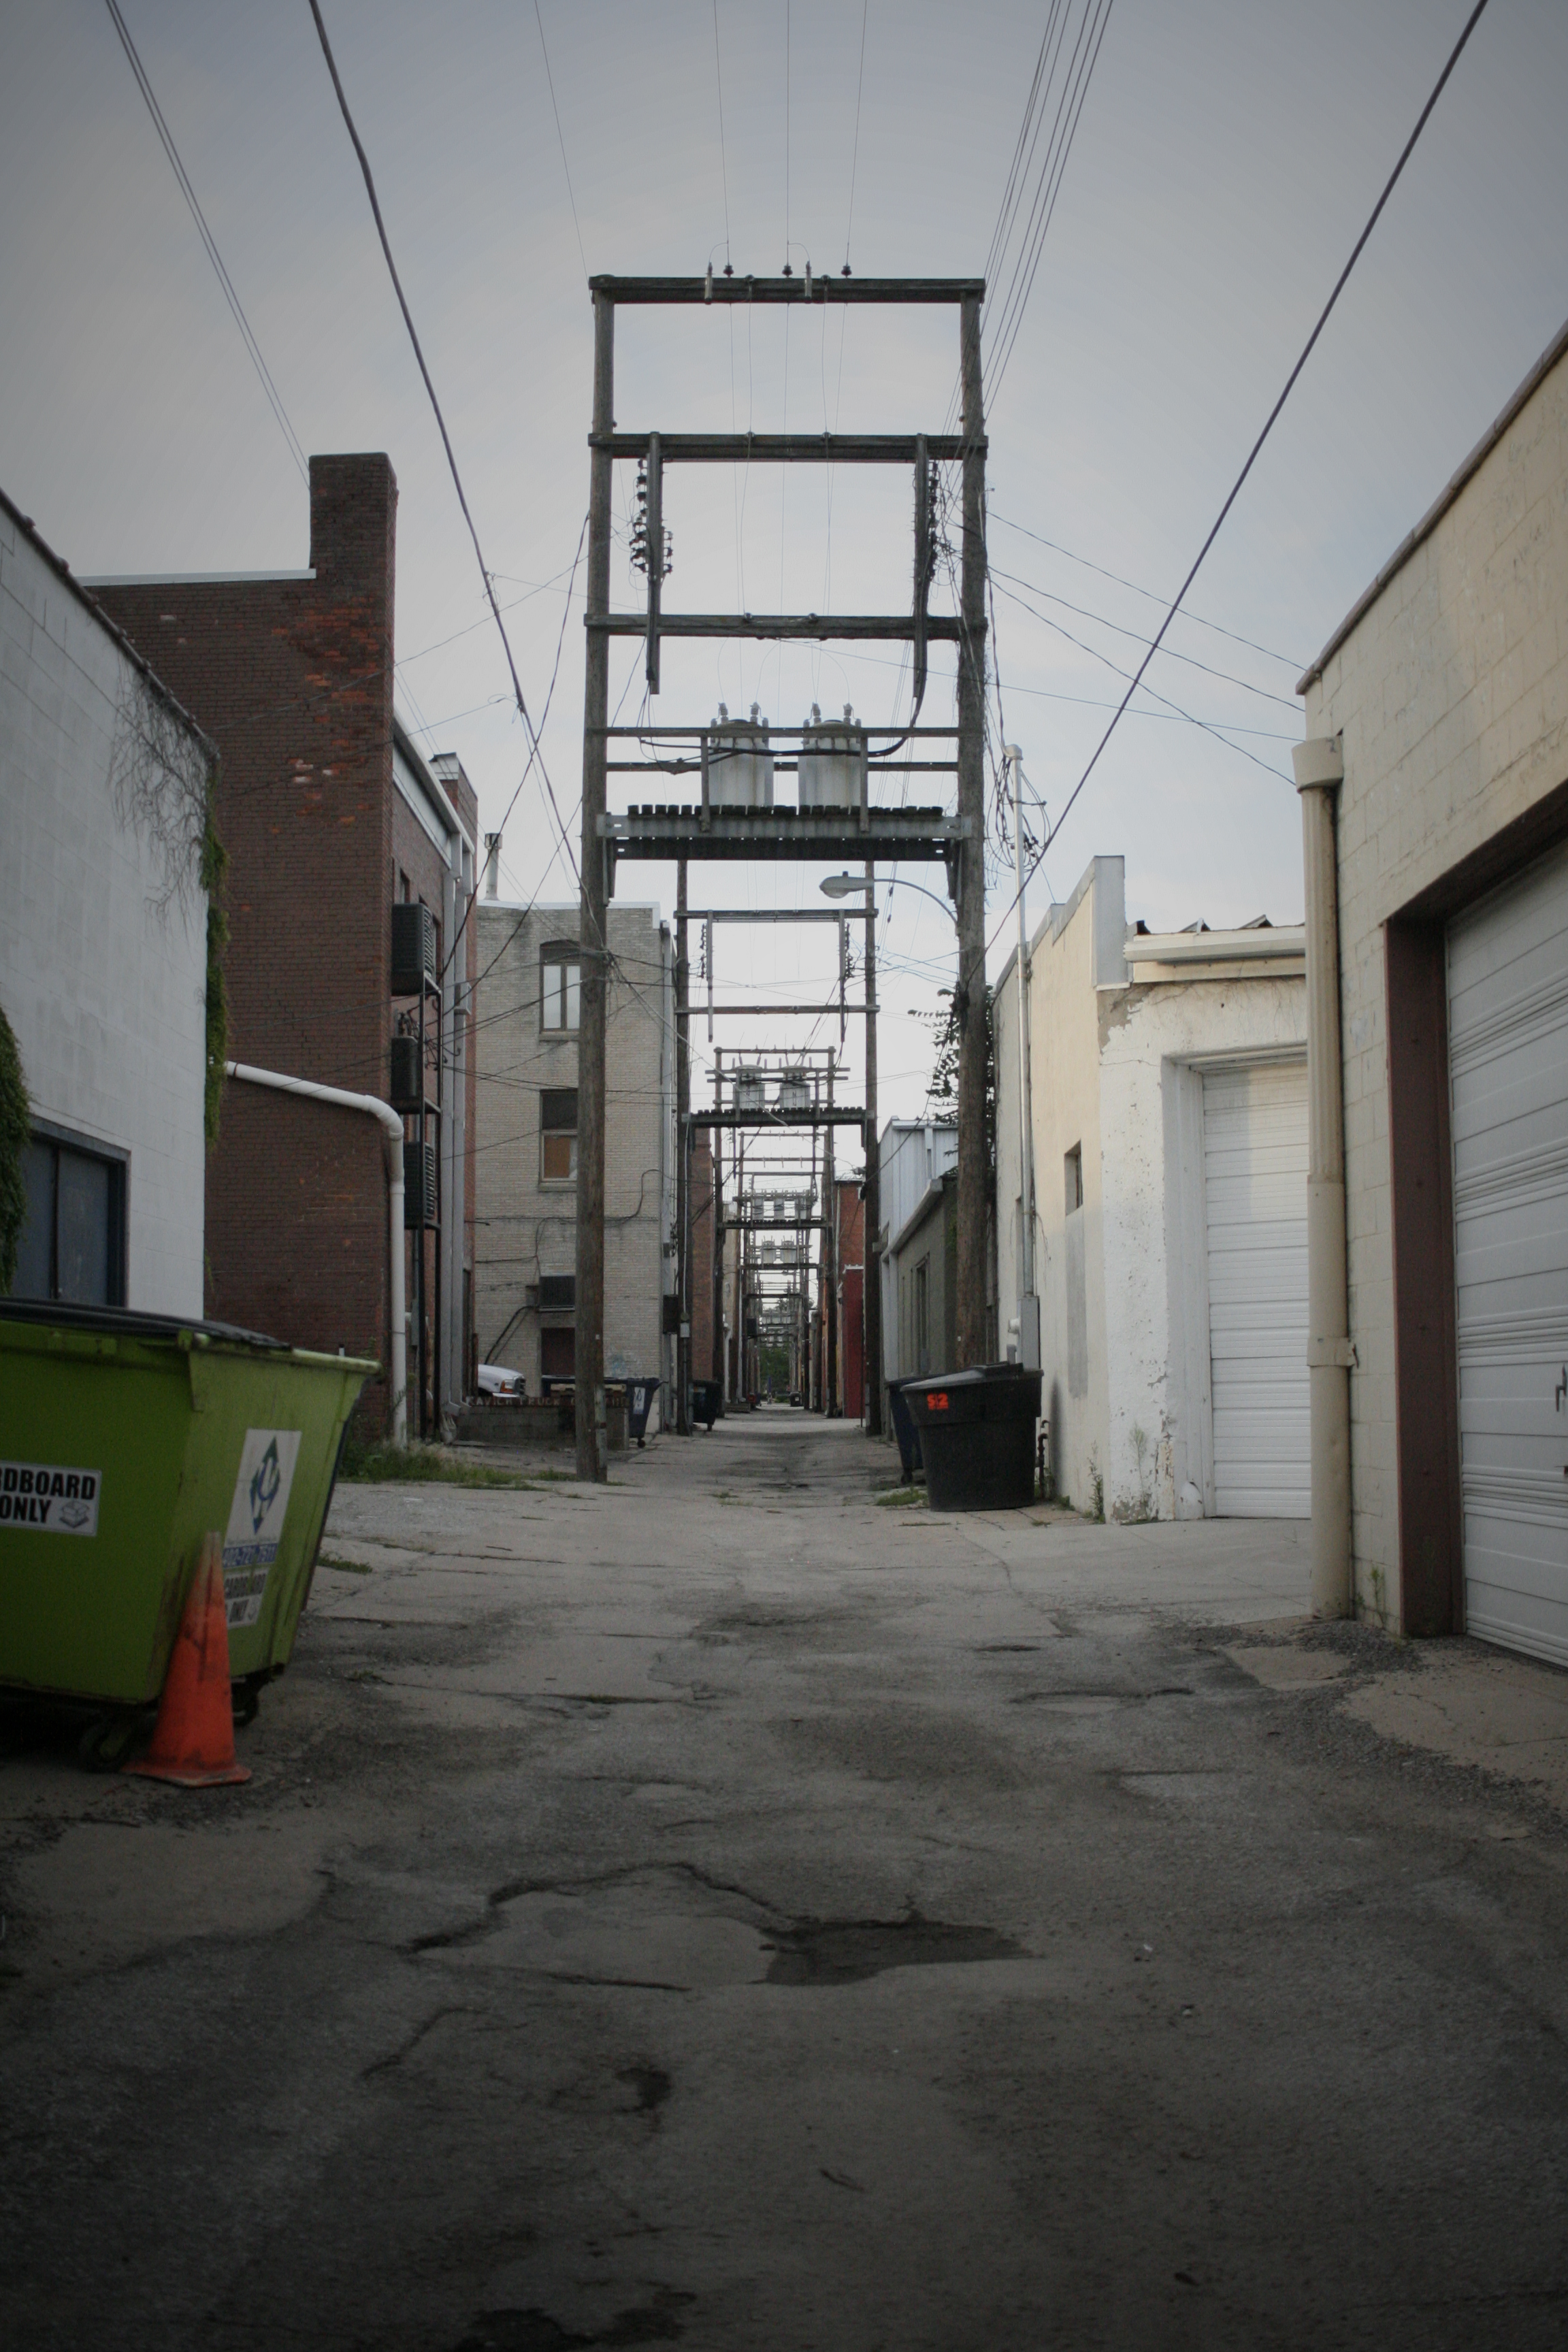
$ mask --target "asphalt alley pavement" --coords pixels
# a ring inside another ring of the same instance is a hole
[[[239,1739],[251,1784],[196,1794],[83,1771],[62,1735],[12,1718],[0,1780],[0,2340],[6,2347],[226,2352],[265,2345],[516,2352],[678,2342],[690,2352],[1067,2352],[1081,2347],[1548,2347],[1568,2339],[1563,2184],[1568,2151],[1568,1677],[1465,1643],[1402,1646],[1366,1627],[1307,1624],[1305,1529],[1258,1522],[1099,1528],[1053,1510],[957,1518],[882,1497],[895,1458],[849,1428],[776,1410],[616,1461],[607,1489],[556,1480],[519,1494],[427,1486],[342,1487],[293,1664]]]

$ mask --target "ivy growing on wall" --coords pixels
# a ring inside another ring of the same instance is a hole
[[[942,990],[938,994],[947,1001],[943,1012],[916,1014],[935,1031],[932,1073],[927,1088],[927,1116],[956,1116],[962,1033],[953,991]],[[986,1166],[990,1181],[994,1184],[995,1157],[996,1084],[994,992],[988,984],[984,995],[985,1026],[984,1114]]]
[[[4,1009],[0,1009],[0,1295],[9,1295],[15,1277],[19,1240],[26,1212],[26,1198],[23,1176],[23,1160],[31,1132],[30,1107],[19,1049]]]
[[[199,879],[207,895],[205,1011],[205,1052],[204,1119],[206,1147],[210,1153],[217,1142],[224,1074],[228,1055],[228,1019],[223,961],[230,929],[223,903],[223,891],[228,863],[227,854],[216,830],[211,811],[216,785],[216,768],[207,791]]]

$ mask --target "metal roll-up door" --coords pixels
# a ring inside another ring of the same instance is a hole
[[[1306,1071],[1301,1062],[1208,1071],[1204,1074],[1204,1150],[1212,1411],[1213,1508],[1217,1516],[1303,1518],[1310,1516],[1310,1412],[1306,1214],[1308,1150]]]
[[[1450,925],[1447,947],[1450,1099],[1454,1168],[1457,1319],[1467,1629],[1475,1634],[1568,1664],[1568,848],[1557,851]]]

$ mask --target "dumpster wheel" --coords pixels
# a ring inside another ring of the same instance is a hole
[[[118,1772],[133,1749],[145,1741],[151,1728],[152,1711],[143,1708],[122,1710],[93,1718],[81,1735],[78,1750],[79,1759],[94,1771]]]
[[[234,1722],[237,1728],[243,1728],[255,1721],[258,1713],[261,1685],[271,1677],[267,1674],[247,1677],[242,1681],[236,1681],[231,1686]]]

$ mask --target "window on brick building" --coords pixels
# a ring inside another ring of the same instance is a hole
[[[541,1179],[545,1184],[575,1181],[577,1167],[578,1093],[575,1088],[541,1090]]]
[[[574,942],[547,943],[542,950],[541,1026],[545,1031],[575,1033],[580,1025],[581,968],[579,951]]]

